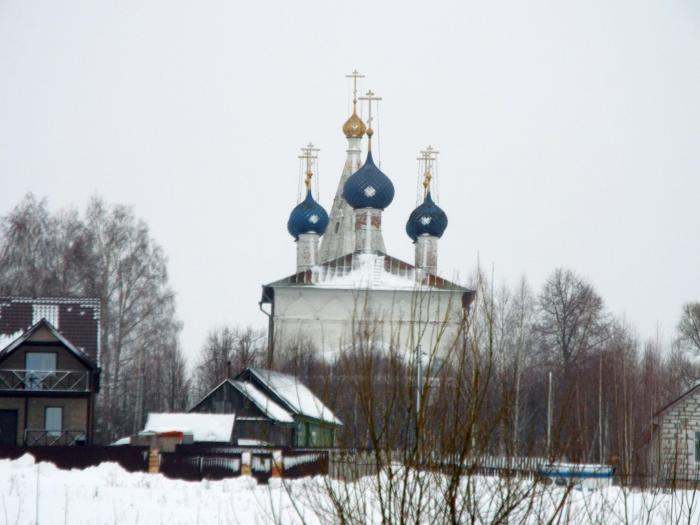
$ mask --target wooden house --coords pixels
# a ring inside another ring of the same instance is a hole
[[[328,407],[294,376],[257,368],[247,368],[234,379],[225,379],[192,408],[190,412],[222,413],[235,413],[234,439],[237,444],[265,444],[296,448],[326,448],[335,446],[337,428],[342,425]]]
[[[99,301],[87,299],[46,299],[0,298],[0,445],[33,446],[91,444],[93,437],[95,396],[99,388]]]

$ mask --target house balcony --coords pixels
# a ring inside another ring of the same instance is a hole
[[[90,371],[62,370],[49,371],[14,369],[0,369],[0,392],[35,392],[40,393],[47,392],[62,393],[91,392]]]
[[[75,430],[55,431],[49,431],[41,429],[28,429],[24,431],[24,446],[67,446],[84,445],[86,442],[86,435],[84,431]]]

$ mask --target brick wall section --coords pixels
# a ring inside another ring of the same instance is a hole
[[[660,473],[662,478],[668,481],[673,480],[700,480],[700,462],[696,462],[695,453],[695,432],[700,432],[700,389],[696,389],[665,410],[658,418],[658,434],[655,440],[660,461]]]

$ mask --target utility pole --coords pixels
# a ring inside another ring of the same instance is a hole
[[[421,392],[423,380],[422,361],[422,356],[421,345],[419,344],[416,349],[417,355],[416,357],[417,361],[417,382],[416,405],[416,416],[417,418],[421,408]]]
[[[551,460],[551,435],[552,413],[552,373],[553,372],[549,371],[548,378],[548,391],[547,414],[547,455]]]

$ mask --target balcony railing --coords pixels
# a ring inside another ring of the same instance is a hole
[[[61,370],[51,371],[8,369],[0,369],[0,391],[33,391],[56,392],[90,392],[90,372],[86,371],[77,371]]]
[[[86,435],[84,431],[73,430],[57,431],[52,431],[28,429],[24,431],[24,446],[71,446],[81,444],[85,444],[86,439]]]

